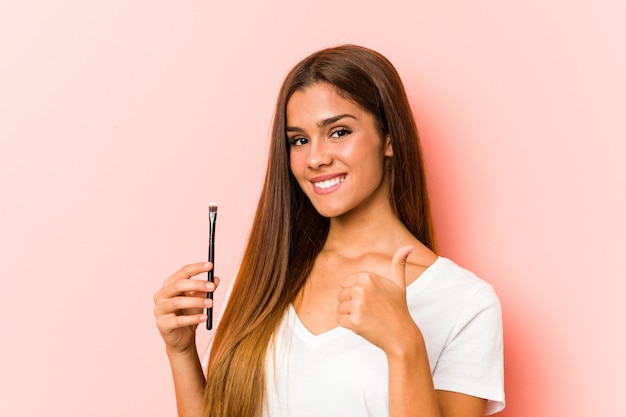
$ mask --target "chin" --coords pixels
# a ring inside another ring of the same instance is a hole
[[[338,217],[348,212],[348,210],[345,206],[340,207],[336,207],[325,205],[317,205],[312,203],[316,211],[322,216],[326,218]]]

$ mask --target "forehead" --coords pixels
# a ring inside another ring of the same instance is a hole
[[[339,93],[335,87],[326,83],[316,83],[295,91],[287,102],[286,111],[287,119],[289,123],[302,119],[314,119],[321,120],[335,115],[341,113],[348,113],[356,116],[361,115],[365,112],[358,104]]]

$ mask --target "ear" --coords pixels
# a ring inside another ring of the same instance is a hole
[[[385,150],[384,155],[385,157],[389,157],[393,156],[393,150],[391,144],[391,140],[390,136],[387,136],[385,142]]]

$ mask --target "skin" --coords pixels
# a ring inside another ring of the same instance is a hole
[[[183,417],[197,417],[201,415],[203,394],[206,382],[197,352],[195,342],[195,334],[198,324],[206,322],[207,317],[203,312],[204,308],[213,306],[213,300],[206,298],[206,294],[215,290],[219,284],[219,278],[214,277],[215,283],[208,283],[201,279],[191,279],[200,274],[206,273],[214,267],[211,263],[195,263],[183,267],[164,281],[161,289],[154,294],[154,311],[157,326],[166,345],[166,353],[170,362],[174,382],[178,416]]]
[[[287,104],[287,129],[290,146],[290,167],[299,184],[319,213],[330,218],[330,228],[327,240],[316,260],[307,282],[293,304],[302,323],[314,334],[320,334],[339,326],[346,327],[383,350],[388,360],[389,376],[389,408],[391,417],[419,416],[476,417],[485,415],[486,400],[462,394],[434,389],[424,341],[420,330],[410,316],[406,301],[406,286],[418,278],[424,270],[436,260],[437,256],[412,235],[395,215],[389,201],[388,183],[384,171],[386,159],[394,153],[388,139],[379,137],[373,116],[354,103],[343,98],[329,84],[317,83],[294,93]],[[154,296],[157,325],[165,341],[174,379],[179,416],[199,416],[202,409],[202,395],[205,382],[196,351],[195,340],[195,327],[207,319],[201,309],[212,305],[205,295],[216,288],[192,277],[212,269],[211,264],[199,263],[185,266],[165,281],[162,288]],[[314,184],[325,182],[325,188],[316,188]]]

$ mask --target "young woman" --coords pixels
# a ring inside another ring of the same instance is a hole
[[[404,88],[395,69],[381,54],[362,47],[346,45],[316,52],[299,63],[286,77],[277,101],[267,173],[246,251],[212,344],[207,374],[203,375],[194,340],[196,326],[206,320],[202,309],[213,304],[205,296],[217,286],[189,278],[212,269],[212,264],[189,264],[167,279],[154,297],[157,325],[163,337],[173,373],[179,415],[220,417],[277,416],[426,416],[471,417],[494,413],[503,408],[502,335],[500,305],[491,287],[471,273],[436,255],[418,135]]]

